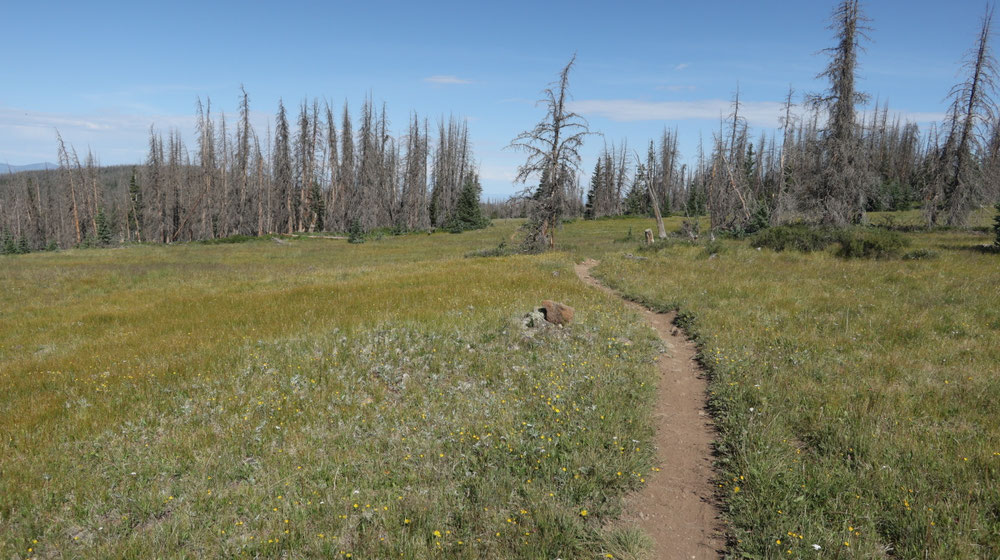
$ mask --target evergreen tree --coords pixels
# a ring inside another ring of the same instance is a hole
[[[701,216],[706,213],[707,197],[705,190],[694,183],[689,190],[687,202],[685,208],[685,215],[690,217]]]
[[[588,190],[585,204],[583,216],[585,220],[590,220],[594,218],[593,206],[594,200],[594,192],[592,188]]]
[[[18,240],[16,253],[21,254],[26,254],[30,252],[30,249],[27,237],[22,235]]]
[[[631,186],[624,200],[625,212],[628,215],[643,216],[650,214],[651,210],[648,185],[645,183],[648,179],[645,166],[641,163],[637,170]]]
[[[350,224],[348,232],[348,242],[354,244],[359,244],[365,242],[364,232],[359,219],[355,218]]]
[[[455,206],[453,213],[445,227],[452,233],[459,233],[463,231],[486,228],[490,221],[482,215],[480,204],[481,187],[475,175],[469,175],[466,180]]]
[[[112,236],[112,230],[111,225],[105,213],[103,208],[98,208],[98,212],[95,218],[97,240],[100,246],[108,246],[111,244]]]
[[[324,219],[326,212],[326,204],[325,199],[318,183],[314,182],[310,192],[310,211],[315,218],[315,231],[323,231],[325,226]]]
[[[994,225],[995,239],[994,243],[995,247],[1000,248],[1000,201],[995,206],[997,214],[994,218]]]
[[[3,231],[5,232],[0,232],[0,254],[17,254],[17,248],[14,237],[10,232]]]
[[[590,186],[587,194],[584,215],[584,219],[593,219],[595,216],[595,200],[602,181],[602,159],[598,157],[594,171],[591,177]]]
[[[431,193],[431,198],[429,206],[429,216],[430,224],[433,226],[439,222],[440,191],[434,188]]]

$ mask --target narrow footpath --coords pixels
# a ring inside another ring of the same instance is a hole
[[[712,444],[714,433],[710,416],[706,410],[707,381],[695,358],[695,346],[673,323],[675,314],[656,313],[640,305],[623,299],[628,306],[640,312],[662,340],[668,351],[658,357],[658,400],[654,410],[655,436],[660,471],[651,473],[644,488],[626,498],[624,523],[633,523],[651,536],[655,543],[653,558],[666,560],[681,559],[718,559],[724,547],[719,511],[713,494]],[[597,281],[590,273],[598,261],[588,260],[575,266],[576,275],[588,285],[620,298],[620,294]]]

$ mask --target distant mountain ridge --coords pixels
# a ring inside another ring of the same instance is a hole
[[[52,169],[58,169],[59,165],[47,162],[43,162],[41,163],[36,163],[18,166],[0,163],[0,173],[4,174],[11,173],[16,173],[24,171],[34,171]]]

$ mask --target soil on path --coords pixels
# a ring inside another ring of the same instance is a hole
[[[654,410],[655,442],[661,471],[651,473],[644,488],[626,498],[624,522],[636,524],[655,541],[653,559],[718,559],[724,546],[718,508],[714,498],[711,446],[715,435],[706,406],[707,383],[695,358],[695,345],[673,324],[675,313],[656,313],[636,303],[624,300],[631,307],[640,312],[659,335],[668,350],[658,358],[658,400]],[[622,296],[594,279],[590,272],[598,261],[588,260],[575,266],[576,275],[586,284],[618,297]]]

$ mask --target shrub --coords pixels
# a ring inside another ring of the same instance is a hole
[[[829,229],[813,227],[803,224],[793,224],[768,228],[758,233],[751,238],[751,246],[768,248],[778,252],[789,250],[795,250],[803,252],[808,252],[824,250],[838,240],[834,231]]]
[[[902,259],[907,260],[927,260],[937,258],[938,253],[934,251],[926,249],[915,249],[917,250],[910,251],[906,253],[902,256]]]
[[[465,258],[486,257],[497,257],[506,256],[514,254],[514,250],[508,246],[506,242],[502,241],[497,247],[492,248],[488,248],[472,251],[465,254]]]
[[[908,243],[902,235],[896,232],[881,229],[859,228],[842,230],[839,241],[841,246],[836,255],[844,258],[858,258],[881,259],[892,258],[898,256],[900,252]]]
[[[765,230],[770,226],[771,213],[770,209],[764,202],[757,205],[747,221],[739,224],[734,225],[730,228],[721,232],[730,237],[737,239],[744,239],[749,237],[756,233]]]
[[[726,248],[722,241],[714,238],[713,238],[705,243],[702,255],[706,257],[712,257],[713,255],[717,255],[724,252]]]
[[[365,238],[364,233],[359,220],[356,219],[351,222],[348,232],[348,242],[354,244],[365,243]]]
[[[259,237],[241,234],[235,234],[231,236],[202,240],[197,243],[208,245],[223,244],[236,244],[263,239]]]

